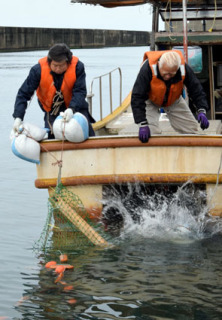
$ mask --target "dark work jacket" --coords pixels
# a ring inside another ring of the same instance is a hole
[[[131,105],[135,122],[136,123],[140,123],[146,121],[146,113],[145,108],[146,106],[145,101],[149,99],[150,83],[152,79],[152,72],[147,59],[143,64],[140,70],[136,80],[133,87],[131,101]],[[204,90],[200,82],[189,65],[185,64],[185,72],[186,72],[184,81],[184,85],[186,86],[189,97],[197,110],[199,109],[203,109],[207,111],[209,108]],[[181,81],[181,73],[179,68],[175,76],[165,83],[167,87],[167,94],[169,91],[170,85],[179,81]],[[158,69],[158,77],[164,81],[159,73]]]
[[[95,123],[95,121],[90,114],[88,108],[88,104],[86,100],[86,94],[87,94],[85,78],[86,77],[85,73],[84,64],[79,60],[76,67],[76,81],[73,88],[72,93],[72,98],[70,103],[69,108],[72,108],[74,112],[79,112],[83,114],[87,118],[89,125],[89,136],[95,136],[91,123]],[[32,67],[30,71],[28,76],[18,91],[16,98],[14,109],[13,117],[16,118],[24,119],[25,113],[27,108],[27,104],[30,100],[38,87],[40,82],[41,76],[41,68],[39,63]],[[48,120],[52,125],[59,113],[55,115],[48,113],[44,110],[41,104],[38,100],[40,106],[44,113],[45,127],[49,128]],[[53,72],[51,72],[54,80],[54,84],[57,90],[59,91],[61,87],[64,75],[64,73],[60,75]],[[60,108],[59,112],[67,110],[64,103]],[[54,138],[51,135],[50,138]]]

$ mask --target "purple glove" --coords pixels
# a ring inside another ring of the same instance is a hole
[[[209,122],[205,114],[201,112],[200,112],[197,117],[197,119],[200,124],[201,129],[203,130],[208,128],[209,126]]]
[[[148,141],[151,135],[150,132],[150,128],[149,130],[148,124],[147,126],[143,126],[139,128],[139,140],[143,143],[149,142]]]

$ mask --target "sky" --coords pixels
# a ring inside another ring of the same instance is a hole
[[[103,29],[124,30],[147,31],[151,31],[152,27],[152,6],[149,4],[139,6],[135,6],[114,8],[105,8],[97,5],[97,6],[81,4],[75,4],[71,3],[71,0],[0,0],[1,7],[0,14],[0,26],[25,27],[65,28]],[[160,28],[161,30],[162,23],[160,21]]]

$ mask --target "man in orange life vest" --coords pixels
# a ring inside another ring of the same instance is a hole
[[[144,61],[135,82],[132,92],[131,105],[135,123],[139,124],[139,140],[144,143],[147,142],[152,134],[162,134],[159,125],[160,108],[164,110],[169,120],[171,125],[177,132],[185,134],[196,134],[198,131],[198,121],[203,130],[209,128],[209,122],[206,116],[206,112],[209,108],[207,103],[206,96],[200,83],[189,65],[185,63],[184,57],[180,51],[169,50],[171,51],[154,51],[146,52],[144,56]],[[186,102],[182,96],[183,88],[185,84],[189,97],[193,102],[197,112],[197,121]]]
[[[55,120],[60,112],[64,112],[63,119],[68,122],[72,117],[75,112],[80,112],[87,118],[89,125],[89,136],[95,136],[91,123],[95,122],[88,110],[88,104],[85,99],[87,94],[85,78],[86,78],[84,67],[84,65],[77,57],[73,56],[71,51],[66,44],[61,43],[53,45],[48,53],[48,56],[39,60],[38,64],[34,65],[31,69],[28,76],[18,91],[15,103],[13,116],[15,119],[13,127],[14,132],[17,132],[22,124],[25,114],[28,102],[36,91],[38,102],[45,115],[44,114],[45,127],[49,129],[49,138],[54,138],[52,127]]]

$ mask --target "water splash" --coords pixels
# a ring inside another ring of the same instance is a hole
[[[119,186],[105,191],[104,210],[104,220],[110,225],[112,230],[117,227],[120,231],[119,236],[123,239],[129,238],[138,239],[142,237],[160,239],[170,241],[190,241],[202,239],[210,237],[219,232],[222,232],[222,224],[221,219],[210,215],[206,200],[206,193],[203,186],[196,186],[189,181],[181,186],[170,186],[168,185],[150,186],[138,184],[134,185],[129,184],[124,186]]]

